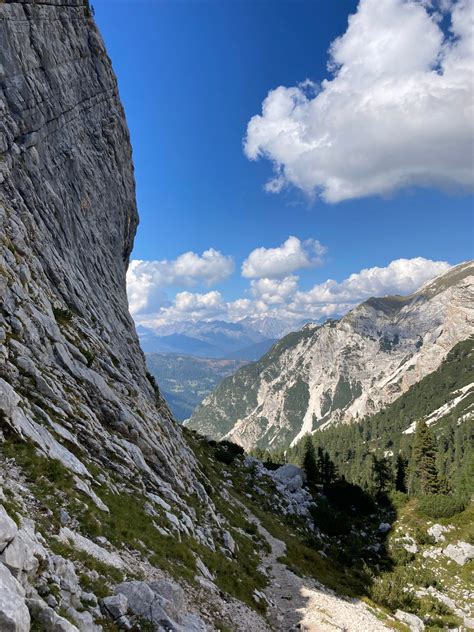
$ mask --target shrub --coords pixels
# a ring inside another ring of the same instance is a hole
[[[232,464],[236,457],[244,454],[244,449],[240,446],[232,442],[224,440],[217,444],[217,448],[215,452],[215,458],[219,461],[224,463],[228,465]]]
[[[374,581],[370,591],[371,598],[377,603],[386,607],[393,612],[398,609],[410,612],[416,612],[419,606],[419,601],[415,595],[410,591],[406,589],[407,578],[403,570],[397,569],[394,572],[384,573]]]
[[[396,566],[404,566],[413,560],[415,556],[404,548],[402,544],[397,542],[396,544],[391,547],[390,551],[391,557]]]
[[[73,318],[72,311],[69,309],[53,308],[53,312],[56,322],[61,326],[65,326],[71,322]]]
[[[454,496],[450,496],[439,494],[429,494],[419,498],[417,505],[417,512],[430,518],[438,519],[439,518],[449,518],[454,515],[461,512],[465,509],[465,501]]]
[[[395,509],[400,509],[405,506],[408,501],[408,495],[402,492],[395,490],[389,492],[388,497],[390,502]]]
[[[155,392],[158,392],[158,386],[155,377],[148,371],[146,371],[146,376],[152,387]]]
[[[418,526],[414,529],[413,536],[417,544],[422,545],[432,545],[436,544],[436,540],[433,536],[429,535],[427,531]]]

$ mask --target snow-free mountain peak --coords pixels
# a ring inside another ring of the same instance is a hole
[[[409,296],[393,296],[367,299],[338,321],[328,321],[322,325],[309,324],[282,339],[256,364],[244,367],[223,382],[194,413],[189,423],[191,427],[215,438],[228,438],[247,447],[282,447],[295,442],[305,434],[332,423],[352,421],[374,412],[395,399],[423,377],[437,368],[453,346],[474,333],[474,262],[465,262],[451,269]]]

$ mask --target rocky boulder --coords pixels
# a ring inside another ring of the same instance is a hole
[[[17,532],[17,526],[13,519],[8,515],[3,505],[0,505],[0,555],[6,547],[14,538]]]
[[[187,632],[206,630],[204,623],[198,616],[186,611],[183,591],[179,585],[169,580],[163,579],[151,582],[136,581],[124,582],[116,586],[116,595],[121,601],[104,600],[103,605],[108,611],[111,606],[116,615],[123,618],[127,612],[151,622],[157,632],[164,630],[173,630]],[[125,611],[125,601],[128,607]]]
[[[474,546],[466,542],[460,541],[455,544],[449,544],[447,547],[443,549],[443,554],[461,566],[465,564],[474,558]]]
[[[445,536],[442,534],[451,530],[453,526],[445,526],[438,524],[433,524],[427,531],[428,534],[433,537],[436,543],[441,542],[445,540]]]
[[[290,491],[296,491],[302,487],[303,483],[306,479],[306,475],[303,469],[295,465],[289,464],[285,464],[274,471],[273,479],[280,482]]]
[[[29,632],[30,628],[30,614],[25,602],[25,592],[21,585],[4,565],[0,563],[0,630],[3,632]]]
[[[27,602],[30,610],[36,622],[43,626],[43,628],[49,632],[80,632],[78,628],[63,617],[57,614],[54,609],[50,607],[41,599],[28,599]]]
[[[418,617],[416,615],[399,610],[397,610],[395,614],[395,618],[404,623],[408,626],[411,632],[422,632],[425,628],[423,621]]]

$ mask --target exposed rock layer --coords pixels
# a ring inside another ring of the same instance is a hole
[[[50,492],[35,498],[46,478],[58,482],[58,502],[65,502],[68,476],[72,485],[67,499],[76,510],[98,512],[98,522],[111,511],[101,498],[102,492],[128,494],[131,498],[150,501],[144,510],[157,517],[160,506],[167,506],[162,533],[169,537],[194,536],[201,527],[200,541],[214,547],[212,529],[218,529],[211,502],[197,479],[197,465],[154,382],[149,379],[127,303],[125,277],[138,220],[129,134],[110,61],[85,0],[0,2],[0,394],[0,501],[6,501],[1,488],[7,489],[16,519],[33,512],[50,540],[45,540],[32,521],[18,530],[0,505],[0,628],[17,632],[30,629],[30,618],[50,630],[101,630],[93,621],[102,616],[95,595],[82,590],[73,563],[51,552],[52,545],[71,547],[108,568],[120,569],[125,576],[136,563],[136,553],[111,552],[78,532],[78,518],[62,507],[60,517],[63,527],[58,531],[50,506],[54,501]],[[198,495],[209,509],[199,528],[189,516],[187,498]],[[14,459],[25,451],[37,466],[26,487]],[[77,628],[58,615],[60,608],[67,609]],[[32,494],[29,483],[39,483]],[[89,600],[87,612],[81,599]],[[50,591],[56,585],[57,599]]]
[[[155,488],[170,483],[177,489],[193,489],[192,457],[171,420],[168,409],[148,380],[143,358],[128,309],[125,287],[125,274],[138,220],[129,135],[118,93],[116,80],[102,41],[83,0],[12,3],[0,4],[0,39],[2,43],[0,73],[0,291],[2,314],[0,334],[0,406],[7,426],[32,439],[47,454],[60,459],[88,484],[87,459],[110,463],[122,475],[139,470]],[[67,446],[75,446],[73,455]]]

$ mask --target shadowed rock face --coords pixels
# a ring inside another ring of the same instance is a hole
[[[193,489],[193,458],[172,421],[167,406],[148,381],[144,361],[127,304],[125,275],[138,221],[129,134],[118,94],[116,79],[102,41],[83,0],[51,0],[47,2],[8,2],[0,4],[0,261],[0,407],[3,428],[31,438],[47,455],[57,457],[88,484],[87,458],[98,459],[126,477],[140,469],[148,487],[160,488],[170,482],[175,489]]]

